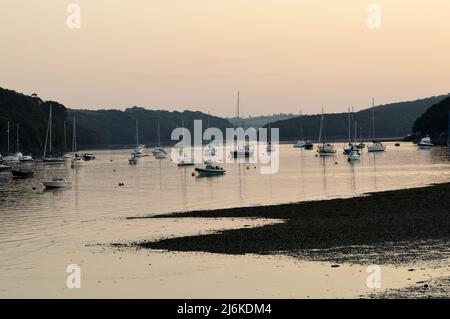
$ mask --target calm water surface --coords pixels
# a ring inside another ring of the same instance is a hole
[[[56,241],[66,238],[76,240],[88,238],[94,240],[98,237],[99,228],[89,233],[89,223],[101,224],[102,220],[107,224],[109,220],[120,220],[124,217],[197,209],[220,208],[248,205],[255,205],[354,196],[369,192],[418,186],[450,180],[450,165],[447,149],[437,147],[430,150],[418,150],[414,144],[403,143],[398,148],[389,142],[386,153],[370,154],[364,149],[360,163],[349,164],[341,153],[342,145],[335,144],[339,152],[335,157],[317,158],[314,151],[295,149],[290,145],[279,145],[280,161],[279,173],[272,175],[261,175],[258,165],[250,164],[221,164],[227,171],[226,175],[212,178],[191,177],[195,167],[179,168],[169,159],[157,160],[152,157],[143,158],[137,166],[128,166],[129,150],[113,151],[93,151],[98,158],[79,169],[71,169],[69,164],[57,166],[45,166],[40,163],[29,164],[28,168],[35,170],[35,177],[27,180],[14,180],[7,174],[0,174],[0,265],[10,265],[14,258],[23,254],[39,251]],[[55,176],[64,176],[73,183],[72,189],[45,191],[40,181]],[[123,182],[126,186],[118,187],[119,182]]]

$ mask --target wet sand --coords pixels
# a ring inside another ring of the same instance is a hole
[[[144,241],[133,244],[142,248],[173,251],[231,254],[287,255],[302,260],[357,264],[408,265],[426,262],[444,264],[444,268],[448,269],[448,259],[450,255],[450,182],[426,187],[369,194],[362,197],[269,206],[190,212],[148,217],[149,218],[215,218],[219,217],[234,218],[259,218],[283,220],[283,223],[267,224],[260,227],[225,230],[216,233],[163,239],[156,241]],[[449,279],[445,276],[438,279],[434,278],[425,283],[417,282],[410,287],[384,292],[384,297],[437,297],[448,296]],[[416,293],[422,289],[428,293]]]
[[[231,254],[265,254],[282,253],[292,256],[309,250],[312,257],[320,258],[320,254],[317,255],[310,251],[316,249],[334,251],[341,251],[340,257],[332,253],[323,254],[324,259],[347,258],[351,261],[359,260],[358,253],[367,254],[368,246],[373,246],[379,253],[399,247],[401,251],[400,261],[414,259],[420,252],[421,247],[427,250],[441,242],[444,249],[450,238],[450,183],[426,187],[376,193],[361,197],[269,206],[190,212],[153,216],[148,218],[176,218],[192,217],[205,218],[216,217],[241,218],[247,217],[284,220],[285,222],[248,229],[227,230],[212,234],[164,239],[159,241],[137,243],[142,247],[154,249],[164,249],[176,251],[198,251]],[[391,260],[396,263],[396,256],[378,256],[380,260],[385,262]],[[438,251],[436,256],[431,256],[437,257],[444,252]]]
[[[166,252],[142,249],[131,249],[124,244],[139,240],[155,241],[162,238],[219,232],[225,229],[256,227],[275,222],[274,220],[227,218],[173,218],[169,219],[99,220],[88,224],[80,223],[85,239],[81,241],[71,236],[34,253],[16,257],[5,264],[0,273],[0,298],[209,298],[356,298],[374,293],[381,289],[369,289],[366,284],[367,275],[366,266],[343,263],[338,266],[328,262],[303,261],[287,256],[235,255],[186,252]],[[398,289],[413,283],[445,275],[446,269],[436,269],[429,263],[425,263],[414,272],[409,272],[409,266],[382,266],[382,289]],[[81,289],[67,289],[66,284],[66,266],[74,263],[81,266]],[[119,242],[126,247],[119,246],[111,247],[111,242]],[[66,225],[62,231],[71,233]]]

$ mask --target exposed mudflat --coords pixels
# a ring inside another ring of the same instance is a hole
[[[450,223],[450,183],[412,189],[376,193],[361,197],[268,206],[187,212],[148,218],[174,218],[195,217],[199,218],[236,217],[248,217],[283,220],[285,222],[266,225],[260,227],[225,230],[218,233],[162,239],[162,240],[136,243],[139,247],[177,251],[197,251],[230,254],[279,254],[307,256],[317,260],[328,260],[333,259],[354,262],[366,259],[386,263],[410,262],[416,259],[424,260],[438,258],[449,255]]]
[[[419,188],[375,193],[361,197],[268,206],[199,211],[154,216],[148,218],[215,218],[219,217],[232,218],[255,218],[276,219],[277,223],[264,225],[259,227],[224,230],[214,233],[139,242],[132,244],[138,247],[158,250],[231,254],[288,255],[302,260],[323,261],[339,263],[362,264],[408,265],[425,262],[429,265],[442,265],[450,256],[450,183]],[[445,277],[413,284],[409,287],[396,290],[390,290],[369,297],[414,298],[448,296],[450,279]]]

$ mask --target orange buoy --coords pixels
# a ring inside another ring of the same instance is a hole
[[[193,177],[195,177],[195,172],[192,172],[191,175]]]

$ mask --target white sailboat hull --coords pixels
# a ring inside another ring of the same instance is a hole
[[[318,152],[319,156],[334,156],[336,153],[336,151],[333,146],[334,145],[328,144],[321,146],[318,147]]]
[[[368,146],[368,152],[383,152],[387,149],[386,148],[383,144],[379,143],[375,143],[372,145]]]
[[[306,143],[306,142],[302,140],[299,140],[297,141],[293,144],[294,149],[295,148],[304,148]]]

